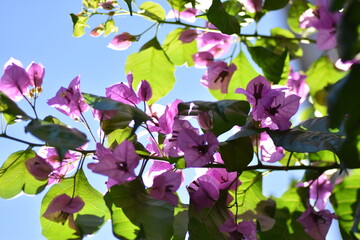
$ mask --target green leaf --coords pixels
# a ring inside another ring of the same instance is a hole
[[[56,148],[57,152],[61,160],[65,153],[70,149],[75,149],[83,145],[88,141],[85,134],[76,129],[66,127],[62,125],[49,123],[35,119],[30,122],[25,128],[25,132],[30,132],[34,136],[41,140],[45,141],[49,145]]]
[[[146,48],[141,50],[140,52],[129,55],[126,61],[125,72],[132,72],[134,79],[133,85],[137,85],[141,80],[147,80],[150,84],[152,88],[153,92],[153,96],[148,102],[148,104],[153,104],[161,98],[168,94],[173,87],[175,83],[175,74],[174,76],[175,68],[173,64],[172,64],[164,53],[155,37],[146,44]]]
[[[351,119],[351,115],[357,113],[357,109],[360,104],[360,97],[359,93],[360,85],[359,79],[360,75],[360,64],[354,64],[351,69],[350,73],[338,82],[331,88],[327,99],[328,103],[328,108],[330,127],[334,128],[339,126],[345,117],[345,114],[349,114]]]
[[[332,11],[341,10],[344,6],[344,4],[348,1],[344,0],[333,0],[331,1],[330,2],[330,11]]]
[[[246,89],[248,83],[254,78],[260,74],[256,72],[243,51],[242,50],[239,54],[232,62],[236,65],[237,69],[234,73],[230,81],[228,88],[228,92],[227,94],[223,94],[220,90],[210,90],[211,94],[218,100],[229,99],[246,100],[246,96],[242,94],[238,94],[234,92],[237,88],[241,88]]]
[[[323,56],[318,59],[311,65],[306,73],[307,76],[306,81],[310,88],[310,94],[314,103],[315,109],[319,111],[324,115],[326,114],[326,100],[329,90],[333,84],[343,77],[345,74],[335,68],[333,62],[327,56]]]
[[[197,116],[201,112],[207,112],[211,118],[213,126],[211,132],[217,136],[231,129],[235,125],[241,126],[245,124],[248,114],[250,107],[249,103],[245,101],[231,100],[220,100],[222,101],[215,102],[197,101],[181,103],[178,106],[179,114],[187,116],[189,115],[193,116]]]
[[[132,16],[132,12],[133,14],[132,9],[132,0],[124,0],[126,3],[128,7],[130,14],[130,16]]]
[[[289,57],[287,49],[283,53],[279,55],[275,53],[270,49],[262,47],[258,47],[248,47],[249,53],[251,54],[252,58],[258,65],[263,71],[266,78],[271,82],[275,84],[280,84],[287,81],[290,70]]]
[[[291,59],[302,57],[303,52],[298,40],[290,40],[296,37],[294,34],[287,30],[279,27],[271,29],[271,36],[275,37],[273,38],[262,38],[257,40],[255,44],[255,46],[260,46],[265,47],[272,50],[274,54],[280,55],[286,50],[288,50]]]
[[[104,27],[104,37],[105,37],[111,33],[114,32],[112,33],[117,33],[118,29],[119,28],[115,25],[115,21],[112,19],[110,19],[106,21]]]
[[[181,66],[185,64],[190,67],[194,65],[194,62],[192,56],[198,52],[197,47],[196,41],[193,41],[189,43],[184,43],[178,39],[180,36],[185,29],[181,28],[178,28],[171,32],[167,35],[162,47],[173,64],[177,66]]]
[[[239,34],[240,32],[240,26],[238,20],[233,16],[227,13],[221,1],[219,0],[213,0],[211,6],[206,14],[209,22],[210,22],[219,29],[222,33],[231,35],[232,34]]]
[[[252,160],[254,156],[253,146],[250,137],[240,137],[234,139],[225,141],[220,143],[220,153],[225,165],[228,172],[238,171],[239,172],[245,169]]]
[[[286,150],[292,152],[304,153],[305,152],[317,152],[323,150],[328,150],[338,154],[341,146],[344,141],[345,140],[341,137],[331,133],[325,133],[314,131],[308,131],[297,129],[289,129],[291,130],[279,131],[266,131],[270,136],[274,142],[276,146],[281,146]]]
[[[273,10],[277,10],[283,8],[288,4],[289,0],[265,0],[263,7],[265,9],[270,11]]]
[[[129,127],[127,127],[123,129],[117,129],[112,132],[108,134],[107,143],[109,149],[111,146],[116,146],[118,145],[125,140],[130,138],[132,133],[132,129]]]
[[[190,205],[189,212],[189,223],[188,227],[189,235],[190,239],[194,239],[219,240],[228,240],[230,235],[226,232],[220,232],[219,227],[230,217],[228,211],[226,202],[227,196],[227,191],[222,191],[219,198],[213,207],[209,208],[203,208],[199,211],[195,210],[194,206]]]
[[[88,17],[82,16],[78,16],[74,14],[70,14],[73,24],[73,36],[76,37],[80,37],[85,34],[85,27],[88,27],[87,23],[88,19]]]
[[[133,130],[134,132],[140,124],[150,119],[148,115],[139,109],[130,105],[113,100],[109,98],[97,96],[92,94],[82,93],[84,97],[85,102],[95,109],[103,111],[116,111],[113,117],[109,119],[101,121],[101,126],[105,133],[108,134],[117,129],[123,129],[127,127],[132,120],[136,121]]]
[[[268,231],[263,231],[259,233],[259,239],[263,240],[272,239],[282,239],[303,240],[307,240],[309,239],[308,235],[304,232],[304,228],[297,220],[306,209],[306,199],[308,198],[307,193],[307,189],[303,188],[293,188],[285,192],[280,198],[274,199],[276,200],[275,223],[274,227]]]
[[[164,21],[165,19],[166,13],[165,11],[160,4],[155,3],[150,1],[146,1],[148,2],[145,2],[140,5],[140,9],[144,10],[144,12],[143,14],[157,21]]]
[[[241,174],[240,178],[241,184],[236,191],[232,190],[228,191],[233,198],[233,201],[228,205],[233,207],[229,208],[234,214],[238,213],[238,214],[241,219],[249,221],[255,219],[259,221],[260,227],[262,231],[266,231],[272,228],[275,223],[273,217],[275,210],[275,202],[271,199],[267,199],[262,193],[262,173],[255,171],[246,171]],[[238,202],[236,206],[235,202]]]
[[[27,120],[31,119],[25,112],[20,109],[14,101],[10,99],[7,95],[2,92],[0,92],[0,113],[3,113],[6,123],[10,125],[20,121]]]
[[[85,7],[89,9],[98,9],[99,7],[99,0],[83,0],[82,3],[84,6]]]
[[[12,154],[9,157],[4,163],[0,169],[0,197],[6,199],[12,198],[18,194],[22,191],[27,194],[34,195],[39,193],[44,190],[47,184],[47,181],[43,181],[37,180],[34,176],[30,174],[26,168],[25,162],[29,159],[33,158],[37,155],[34,151],[30,150],[24,151],[19,151]]]
[[[145,190],[143,184],[139,178],[121,185],[115,185],[107,192],[104,198],[108,207],[112,213],[113,231],[116,236],[122,239],[134,239],[140,235],[145,239],[170,239],[173,234],[174,212],[174,207],[168,203],[151,198]]]
[[[186,238],[186,234],[188,230],[188,225],[189,219],[188,214],[189,216],[188,205],[186,205],[184,206],[177,207],[175,208],[174,227],[174,235],[172,239],[173,240],[182,240]]]
[[[357,208],[359,208],[360,182],[360,169],[350,170],[349,176],[344,177],[343,181],[335,186],[330,199],[332,206],[338,218],[340,230],[343,239],[355,239],[351,237],[351,233],[359,232],[358,226],[353,226],[356,217],[358,222],[358,212]]]
[[[337,27],[337,47],[340,58],[344,61],[352,60],[360,51],[360,37],[359,33],[360,21],[359,15],[360,9],[360,1],[349,1],[348,5],[343,12],[343,15]]]
[[[299,24],[300,24],[299,19],[302,14],[309,8],[308,1],[306,0],[292,0],[294,1],[290,1],[290,6],[288,12],[288,16],[287,21],[289,26],[292,31],[298,34],[302,33],[305,30],[301,28],[300,29]]]
[[[194,0],[167,0],[167,1],[171,7],[172,8],[179,11],[182,11],[186,9],[185,5],[189,3],[193,4],[192,5],[192,8],[195,8],[195,5],[196,1]]]
[[[74,214],[74,217],[76,225],[79,230],[77,234],[74,229],[70,228],[67,221],[64,225],[47,219],[40,216],[40,221],[42,228],[42,233],[48,240],[67,239],[81,239],[84,234],[93,234],[109,219],[110,215],[103,198],[102,194],[90,185],[83,171],[79,170],[75,177],[64,179],[60,183],[53,186],[50,189],[43,199],[41,206],[41,211],[40,215],[42,216],[48,207],[51,201],[56,197],[62,194],[66,194],[69,196],[79,196],[85,203],[84,207],[78,212]]]

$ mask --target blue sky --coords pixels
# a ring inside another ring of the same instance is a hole
[[[42,0],[31,1],[25,0],[3,1],[0,17],[1,40],[0,49],[0,65],[4,64],[11,57],[18,59],[26,66],[33,61],[42,63],[45,67],[46,73],[43,85],[44,91],[40,98],[38,107],[40,116],[44,117],[50,114],[60,118],[64,122],[85,132],[87,131],[78,123],[74,123],[64,115],[49,107],[46,103],[47,99],[53,97],[58,89],[62,86],[66,87],[74,77],[81,74],[81,83],[82,91],[100,95],[104,95],[106,87],[120,81],[125,81],[124,63],[127,55],[136,51],[148,40],[154,36],[151,31],[144,35],[142,41],[134,44],[128,50],[120,52],[105,47],[113,36],[93,38],[87,34],[80,38],[72,38],[72,24],[69,14],[76,13],[81,10],[82,5],[80,0],[50,2]],[[13,240],[28,239],[43,239],[39,222],[39,212],[41,200],[44,193],[34,197],[21,196],[11,200],[0,199],[0,225],[1,239]],[[178,80],[173,91],[159,103],[165,104],[179,98],[185,101],[194,100],[213,100],[207,90],[199,84],[204,70],[182,67],[177,69],[176,75]],[[131,19],[123,17],[114,19],[119,27],[119,32],[128,32],[138,34],[152,24],[136,17]],[[0,165],[13,151],[24,150],[27,146],[6,140],[0,138]],[[282,188],[286,187],[292,174],[279,174],[275,173],[272,178],[264,182],[264,188],[269,188],[276,180]],[[16,126],[12,126],[8,129],[8,133],[22,138],[33,139],[24,133],[21,123]],[[90,239],[113,239],[109,223],[101,231]],[[91,177],[90,181],[102,192],[105,192],[104,177]],[[93,27],[106,20],[98,16],[88,23]],[[20,104],[30,114],[30,110],[23,100]],[[277,195],[281,193],[276,190],[268,190],[268,194]],[[165,26],[164,29],[160,29],[160,39],[167,31]],[[284,20],[274,21],[270,23],[284,25]],[[267,29],[260,33],[268,34]]]

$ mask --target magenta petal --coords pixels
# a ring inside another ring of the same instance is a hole
[[[201,84],[208,88],[213,90],[220,89],[222,94],[223,93],[227,93],[228,91],[228,86],[230,81],[233,74],[237,67],[233,64],[232,63],[229,67],[226,62],[221,61],[217,61],[212,63],[211,63],[205,73],[201,80]]]
[[[50,164],[43,158],[39,156],[36,156],[36,157],[29,159],[25,162],[25,165],[28,171],[38,180],[42,181],[47,180],[49,175],[54,169],[51,164]]]
[[[105,175],[114,180],[119,184],[121,184],[132,179],[136,176],[134,170],[137,166],[141,158],[136,152],[133,143],[127,140],[125,140],[115,148],[113,152],[109,154],[101,154],[98,157],[99,163],[89,163],[87,167],[93,171],[93,172]],[[103,152],[105,150],[100,150]]]
[[[81,92],[80,87],[80,77],[78,76],[72,80],[67,89],[62,87],[57,92],[55,97],[49,99],[47,103],[51,106],[56,108],[56,109],[72,118],[80,118],[81,114],[89,109],[89,105],[86,104]]]
[[[66,221],[67,217],[66,215],[64,220],[62,214],[62,213],[71,214],[78,212],[83,208],[85,204],[83,200],[78,196],[74,198],[72,198],[66,194],[62,194],[54,198],[50,203],[47,209],[43,215],[42,216],[52,221],[57,221],[55,222],[62,221]]]
[[[322,210],[318,212],[314,211],[314,209],[310,206],[308,206],[307,210],[296,220],[303,225],[305,231],[312,239],[317,240],[323,240],[325,239],[332,222],[333,219],[337,219],[337,215],[333,214],[328,210]]]
[[[140,101],[135,92],[132,88],[121,82],[122,83],[117,83],[107,88],[106,89],[106,97],[124,103],[131,105],[135,105],[139,103]]]
[[[179,37],[179,40],[183,42],[184,43],[189,43],[195,40],[198,35],[197,31],[193,29],[188,29],[184,31],[183,31]]]
[[[147,101],[151,99],[152,95],[152,90],[151,86],[148,81],[144,80],[141,80],[140,85],[138,92],[138,97],[140,101]]]
[[[212,177],[205,175],[203,175],[200,177],[195,181],[190,184],[188,188],[189,193],[191,202],[194,206],[197,211],[198,211],[202,208],[209,208],[213,206],[218,199],[219,197],[219,190],[215,181]]]
[[[42,64],[41,63],[37,64],[33,62],[28,66],[27,71],[27,72],[30,78],[30,82],[31,86],[38,87],[42,85],[44,76],[45,74],[45,70]]]
[[[178,197],[173,193],[176,192],[180,186],[182,181],[182,176],[181,172],[175,172],[170,171],[162,173],[154,178],[153,185],[150,191],[150,196],[157,199],[161,200],[166,201],[175,206],[177,205],[178,201]]]
[[[0,90],[4,93],[10,98],[15,101],[18,101],[22,99],[24,94],[26,94],[28,90],[28,88],[31,84],[29,75],[28,74],[25,70],[25,69],[13,63],[11,65],[7,66],[3,75],[0,80]]]
[[[136,36],[134,36],[126,32],[124,32],[120,34],[115,36],[108,45],[107,47],[112,49],[115,50],[124,50],[128,49],[131,45],[132,42],[136,41]]]
[[[193,55],[192,57],[194,61],[196,67],[201,68],[203,68],[209,66],[214,60],[214,55],[213,57],[212,53],[206,51],[204,52],[199,52]]]

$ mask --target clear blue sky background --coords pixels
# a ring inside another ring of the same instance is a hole
[[[2,1],[0,19],[1,42],[0,47],[0,67],[11,57],[21,60],[25,68],[31,61],[40,62],[46,67],[46,74],[43,86],[44,91],[39,100],[38,108],[41,116],[53,115],[70,125],[87,132],[79,123],[74,123],[64,115],[49,107],[46,103],[47,99],[51,98],[61,86],[67,87],[71,80],[77,75],[81,74],[81,86],[83,91],[100,95],[104,95],[106,87],[120,81],[125,81],[124,65],[127,55],[137,51],[143,43],[155,36],[152,31],[144,35],[140,43],[135,43],[130,49],[120,52],[105,48],[113,36],[94,38],[87,34],[80,38],[72,38],[72,24],[69,14],[79,12],[82,6],[81,0],[63,1],[54,2],[42,0],[29,1],[25,0],[16,1]],[[39,212],[41,200],[44,193],[37,196],[22,196],[9,200],[0,199],[0,239],[12,240],[31,239],[37,240],[45,238],[41,235],[39,219]],[[182,67],[177,69],[176,75],[178,80],[174,90],[159,103],[165,104],[179,98],[185,101],[194,100],[213,100],[208,91],[198,83],[204,70]],[[279,196],[289,183],[294,174],[286,173],[275,173],[265,179],[264,186],[266,193]],[[120,32],[129,32],[133,34],[138,34],[152,24],[136,17],[122,17],[115,20]],[[24,150],[27,146],[6,140],[0,138],[0,164],[2,164],[11,153],[20,150]],[[112,235],[110,225],[109,223],[90,239],[115,239]],[[8,129],[8,133],[22,138],[33,140],[30,136],[26,136],[20,122],[19,126],[12,126]],[[276,26],[284,26],[284,20],[264,19],[267,24],[261,33],[267,34],[270,28]],[[104,177],[90,177],[91,183],[97,187],[101,192],[105,192]],[[97,17],[88,22],[93,28],[102,22],[106,18]],[[168,31],[165,26],[160,32],[160,41]],[[20,104],[27,112],[32,113],[23,100]],[[337,235],[331,234],[335,239],[340,239]],[[126,8],[125,4],[120,1],[123,7]],[[166,1],[156,1],[162,3]],[[276,189],[272,188],[276,184]]]

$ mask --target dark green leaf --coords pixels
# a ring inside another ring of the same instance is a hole
[[[290,71],[289,58],[288,51],[286,50],[281,54],[279,55],[275,53],[270,49],[262,47],[247,47],[253,59],[263,71],[264,75],[272,83],[276,84],[287,81],[289,72]]]
[[[157,21],[161,21],[165,20],[166,13],[165,11],[160,4],[155,3],[150,1],[146,1],[148,2],[145,2],[140,5],[140,9],[144,10],[144,12],[143,14]]]
[[[331,0],[330,3],[330,10],[333,11],[341,10],[344,6],[344,4],[348,1],[344,0]]]
[[[192,205],[190,205],[189,212],[189,226],[188,224],[189,232],[189,239],[192,240],[204,239],[209,240],[229,240],[229,234],[225,232],[220,232],[219,227],[230,217],[226,205],[227,193],[227,191],[220,192],[220,196],[214,206],[210,208],[203,208],[197,212]]]
[[[133,119],[135,121],[134,132],[140,124],[150,119],[150,117],[145,113],[137,108],[127,104],[123,103],[104,97],[97,96],[92,94],[84,93],[83,94],[85,102],[95,109],[103,111],[117,111],[111,119],[104,120],[101,122],[101,126],[105,133],[108,134],[117,129],[122,129],[127,128],[129,124]]]
[[[237,88],[241,88],[246,89],[248,83],[254,78],[260,74],[256,72],[243,51],[242,50],[239,54],[232,62],[236,65],[237,69],[234,73],[230,81],[228,88],[228,92],[227,94],[223,94],[220,90],[210,90],[211,94],[218,100],[228,99],[232,99],[245,100],[246,96],[242,94],[238,94],[234,92]]]
[[[343,181],[335,186],[335,187],[330,198],[331,203],[335,212],[338,217],[339,225],[341,234],[344,239],[353,239],[350,232],[359,232],[358,226],[353,227],[355,218],[359,219],[355,214],[359,214],[357,210],[359,204],[360,190],[360,170],[358,169],[356,170],[351,170],[349,176],[344,177]]]
[[[31,119],[27,114],[20,109],[14,101],[13,101],[2,92],[0,92],[0,113],[3,113],[5,119],[8,125],[9,124],[10,125],[23,120],[27,120]]]
[[[194,62],[192,56],[198,52],[197,47],[196,41],[193,41],[189,43],[183,43],[183,42],[179,40],[179,37],[185,29],[181,28],[178,28],[171,32],[167,35],[162,47],[173,64],[177,66],[181,66],[185,64],[190,67],[194,65]]]
[[[173,64],[172,64],[164,53],[159,44],[156,38],[150,41],[152,42],[152,45],[146,48],[141,50],[140,52],[129,55],[126,61],[125,72],[132,72],[134,79],[134,86],[138,85],[141,80],[147,80],[150,84],[152,88],[153,93],[152,97],[148,102],[148,104],[152,104],[169,93],[169,92],[173,87],[175,83],[175,74],[174,76],[175,68]]]
[[[85,34],[85,27],[88,27],[87,23],[88,19],[88,17],[82,16],[78,16],[74,14],[70,14],[73,24],[73,36],[76,37],[80,37]]]
[[[360,19],[359,15],[360,9],[360,1],[349,1],[348,5],[343,12],[343,16],[340,21],[339,25],[337,28],[337,42],[338,52],[342,61],[346,61],[351,60],[360,52],[360,46],[359,31]]]
[[[172,240],[182,240],[186,238],[186,234],[188,230],[189,215],[188,206],[189,205],[184,205],[186,206],[176,207],[175,209],[174,228],[174,238],[173,236]]]
[[[299,20],[300,16],[309,8],[307,0],[292,0],[294,1],[290,1],[290,6],[288,12],[288,17],[287,21],[289,26],[292,31],[299,34],[303,32],[305,30],[301,28],[300,29],[299,23],[300,25]]]
[[[7,199],[14,197],[22,191],[27,194],[34,195],[39,193],[44,190],[47,184],[47,180],[43,181],[37,180],[34,176],[30,174],[26,168],[25,162],[29,159],[33,158],[37,155],[34,151],[30,150],[24,151],[19,151],[12,154],[5,162],[0,169],[0,197]]]
[[[323,56],[318,59],[311,65],[306,73],[307,76],[306,81],[310,88],[310,94],[314,102],[314,106],[316,110],[320,111],[324,115],[326,115],[326,99],[328,92],[332,85],[344,76],[345,74],[335,68],[333,62],[327,56]]]
[[[360,76],[360,64],[354,64],[351,69],[350,73],[342,79],[335,84],[331,89],[327,98],[328,102],[328,108],[330,127],[335,128],[340,125],[344,118],[345,114],[350,114],[350,117],[357,112],[360,105],[360,94],[359,96],[360,82],[359,80]]]
[[[178,106],[180,116],[181,115],[188,115],[197,116],[199,112],[208,112],[213,124],[213,129],[212,127],[211,132],[218,136],[219,135],[231,129],[235,125],[244,126],[247,116],[250,109],[250,105],[246,101],[230,100],[220,100],[222,101],[214,102],[196,101],[192,102],[180,103]]]
[[[220,153],[225,165],[228,172],[237,171],[239,172],[245,169],[252,160],[254,155],[252,142],[249,137],[240,137],[235,139],[230,140],[220,143]]]
[[[265,0],[263,7],[264,9],[272,11],[270,10],[277,10],[283,8],[288,4],[289,0]]]
[[[343,138],[331,133],[324,133],[313,131],[308,131],[297,129],[292,129],[284,131],[266,131],[270,136],[274,142],[276,146],[281,146],[286,150],[292,152],[297,152],[301,153],[308,152],[317,152],[323,150],[328,150],[338,154],[341,146],[345,139]]]
[[[124,0],[126,3],[128,7],[130,14],[131,17],[132,15],[132,0]]]
[[[70,149],[75,149],[82,146],[88,141],[85,134],[76,129],[70,128],[62,125],[56,124],[48,123],[44,121],[37,120],[33,120],[25,127],[25,131],[30,133],[34,136],[45,142],[49,145],[56,148],[56,149],[61,160],[65,153]]]
[[[165,202],[151,198],[145,190],[143,184],[140,179],[137,179],[119,186],[119,185],[113,186],[106,194],[104,198],[108,207],[112,213],[113,230],[115,235],[120,238],[133,239],[141,233],[145,239],[170,239],[173,234],[174,212],[174,207],[171,205]]]
[[[42,228],[42,233],[48,240],[69,239],[82,239],[82,235],[95,233],[105,222],[109,219],[110,215],[103,198],[102,194],[92,187],[89,183],[83,171],[79,170],[76,174],[76,178],[68,178],[63,180],[58,184],[54,185],[45,196],[42,202],[40,215],[42,216],[48,207],[51,201],[56,197],[62,194],[66,194],[71,197],[75,193],[74,197],[79,196],[85,203],[84,207],[79,212],[74,214],[75,222],[80,231],[79,233],[75,233],[74,229],[70,228],[67,221],[64,225],[60,223],[49,220],[40,216],[40,220]]]
[[[259,233],[259,239],[263,240],[272,239],[281,239],[304,240],[309,240],[308,235],[304,232],[304,228],[297,220],[306,209],[307,189],[303,188],[292,188],[285,193],[279,198],[275,199],[276,201],[275,224],[273,228],[268,231],[263,231]]]
[[[312,118],[307,120],[300,123],[298,127],[301,129],[306,130],[320,132],[327,133],[331,133],[336,135],[343,136],[345,135],[344,126],[340,126],[340,129],[332,129],[334,130],[329,129],[329,117],[325,116],[327,117]]]
[[[219,0],[212,0],[212,4],[207,13],[207,17],[209,22],[210,22],[219,29],[222,33],[231,35],[232,34],[239,34],[240,32],[240,26],[238,20],[233,16],[227,13],[221,1]]]

